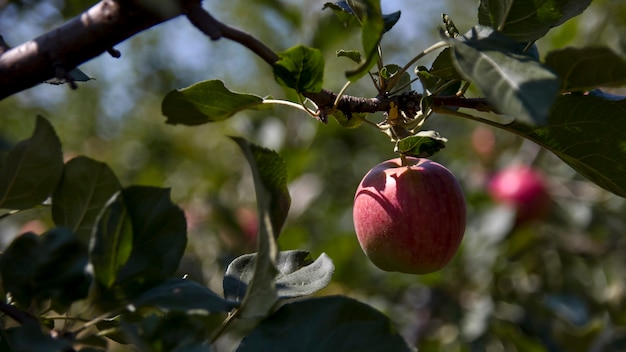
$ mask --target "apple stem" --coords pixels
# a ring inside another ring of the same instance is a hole
[[[406,155],[404,154],[400,154],[401,164],[401,166],[407,166],[407,164]]]

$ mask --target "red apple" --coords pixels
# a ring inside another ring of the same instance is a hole
[[[464,234],[466,222],[466,206],[462,189],[453,174],[443,166],[427,159],[406,157],[406,166],[403,166],[400,158],[389,160],[377,165],[367,173],[359,185],[354,200],[353,217],[356,234],[364,252],[376,266],[386,271],[395,271],[413,274],[426,274],[442,269],[452,258],[458,249]]]
[[[518,223],[541,218],[546,215],[550,204],[550,199],[547,186],[543,176],[540,172],[526,165],[512,165],[500,171],[493,176],[489,183],[489,192],[491,196],[495,201],[512,206],[516,209]]]

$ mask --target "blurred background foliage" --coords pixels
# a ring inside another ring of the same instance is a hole
[[[181,17],[149,30],[117,46],[123,57],[117,59],[104,55],[80,67],[93,79],[72,92],[67,86],[41,85],[0,102],[0,152],[30,135],[38,113],[50,119],[63,142],[66,159],[81,154],[109,164],[125,186],[136,184],[171,187],[174,201],[184,208],[188,219],[190,243],[180,271],[220,292],[224,267],[236,256],[253,251],[256,226],[254,193],[250,173],[237,147],[227,136],[237,135],[278,151],[286,161],[293,204],[279,243],[282,249],[305,249],[316,257],[324,251],[334,260],[336,271],[331,285],[319,294],[344,294],[369,303],[389,315],[405,338],[425,351],[626,351],[626,219],[626,202],[583,179],[556,157],[517,137],[461,118],[434,115],[426,125],[450,139],[445,150],[433,157],[456,174],[465,191],[468,204],[468,226],[462,248],[450,265],[438,273],[419,276],[382,272],[371,264],[360,249],[353,230],[351,209],[354,192],[362,176],[374,165],[395,155],[387,137],[372,128],[342,129],[335,120],[323,125],[298,110],[280,107],[264,111],[243,112],[224,122],[193,127],[166,125],[159,106],[166,92],[206,79],[223,79],[232,90],[279,98],[294,98],[275,83],[270,68],[246,49],[225,39],[213,43]],[[326,60],[325,87],[337,92],[345,82],[343,72],[352,67],[348,59],[335,57],[337,49],[360,49],[359,32],[345,28],[329,10],[322,11],[324,1],[272,0],[234,0],[226,2],[208,2],[204,4],[218,19],[253,33],[277,52],[300,43],[322,49]],[[382,41],[385,63],[403,64],[438,39],[441,13],[448,13],[462,33],[476,23],[476,3],[452,0],[439,2],[396,0],[382,2],[384,14],[401,10],[402,18]],[[542,56],[554,47],[606,45],[625,55],[626,3],[616,0],[598,0],[582,15],[551,31],[538,45]],[[530,164],[545,174],[552,201],[549,213],[536,221],[516,222],[514,210],[491,200],[486,188],[492,174],[514,163]],[[9,45],[17,45],[58,26],[95,2],[81,0],[0,0],[0,33]],[[25,229],[41,231],[51,225],[48,208],[18,214],[0,222],[2,247]],[[368,97],[377,94],[369,79],[365,79],[349,88],[348,94]],[[428,67],[434,55],[420,63]]]

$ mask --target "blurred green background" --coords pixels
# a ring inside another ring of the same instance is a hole
[[[434,115],[425,126],[450,139],[445,150],[432,157],[455,173],[465,191],[468,204],[468,226],[462,246],[452,263],[438,273],[422,276],[383,272],[372,265],[361,251],[353,231],[351,203],[359,181],[371,167],[395,155],[387,137],[369,126],[344,130],[333,120],[325,126],[298,110],[282,107],[264,111],[243,112],[226,121],[194,127],[165,125],[160,102],[167,92],[207,79],[222,79],[231,90],[278,98],[294,98],[275,83],[270,67],[244,48],[226,40],[211,42],[182,17],[148,30],[116,47],[123,54],[119,60],[103,54],[80,68],[95,80],[80,84],[75,92],[64,86],[42,85],[0,101],[0,153],[31,134],[38,113],[51,121],[60,136],[67,159],[80,154],[109,164],[125,186],[136,184],[171,187],[173,200],[184,208],[188,219],[190,243],[180,270],[220,293],[224,267],[236,256],[254,251],[255,202],[251,176],[246,162],[228,135],[237,135],[278,151],[286,161],[293,206],[279,242],[282,249],[305,249],[316,257],[324,251],[334,260],[336,271],[331,285],[319,294],[344,294],[368,303],[388,314],[404,337],[423,351],[626,351],[626,202],[586,181],[552,154],[521,138],[461,118]],[[330,10],[322,10],[324,1],[284,0],[230,0],[203,4],[216,18],[254,34],[277,52],[300,43],[322,49],[326,60],[325,87],[337,91],[345,84],[344,71],[353,67],[349,60],[335,57],[337,49],[360,49],[359,31],[344,28]],[[448,13],[462,33],[476,23],[476,1],[382,1],[384,13],[403,11],[399,23],[384,37],[382,45],[385,63],[403,64],[438,39],[441,13]],[[598,0],[582,15],[551,31],[538,45],[542,57],[554,47],[606,45],[625,56],[626,52],[626,3],[616,0]],[[545,174],[553,203],[547,216],[532,222],[516,223],[514,210],[490,200],[486,186],[492,174],[514,163],[530,164]],[[95,2],[78,0],[0,1],[0,33],[9,45],[17,45],[58,26]],[[47,208],[18,214],[0,222],[1,247],[26,229],[44,229],[52,225]],[[369,97],[377,93],[368,78],[350,87],[346,94]],[[418,63],[429,66],[435,54]]]

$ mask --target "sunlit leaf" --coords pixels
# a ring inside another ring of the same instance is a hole
[[[525,0],[481,0],[478,11],[479,24],[489,26],[501,32],[507,36],[519,42],[532,42],[544,36],[550,29],[559,25],[571,18],[576,16],[584,11],[590,4],[592,0],[549,0],[545,1]]]
[[[446,138],[442,137],[435,131],[420,131],[414,135],[402,139],[398,141],[395,151],[408,156],[423,157],[430,157],[445,147],[447,140]]]
[[[242,341],[236,351],[240,352],[288,351],[303,350],[330,351],[369,351],[373,352],[402,351],[411,351],[404,339],[394,328],[390,320],[382,313],[367,305],[350,298],[339,296],[331,296],[321,298],[304,300],[292,303],[286,304],[268,318],[264,320],[247,336]]]
[[[0,171],[0,208],[11,209],[25,209],[38,205],[48,198],[56,186],[62,174],[63,168],[63,159],[60,141],[51,125],[45,118],[38,116],[34,132],[31,137],[16,144],[9,152],[3,167]]]
[[[550,52],[546,55],[545,64],[548,66],[562,78],[562,91],[581,91],[601,87],[617,86],[626,84],[626,60],[618,55],[608,48],[595,47],[593,48],[567,48]]]
[[[361,63],[362,59],[361,54],[359,51],[353,50],[338,50],[336,53],[338,57],[346,57],[356,63]]]
[[[453,47],[453,61],[456,67],[463,76],[477,86],[498,109],[518,120],[531,124],[541,125],[545,123],[550,108],[559,90],[560,83],[558,78],[553,72],[531,57],[521,52],[519,44],[514,42],[488,27],[476,26],[467,33],[456,40],[451,40]]]
[[[122,188],[118,180],[108,165],[82,156],[70,160],[65,166],[63,175],[53,195],[52,210],[53,219],[58,226],[66,226],[72,229],[78,237],[88,243],[98,216],[104,206],[111,197]]]
[[[302,93],[311,92],[318,92],[322,89],[324,70],[324,59],[320,50],[314,48],[310,48],[302,45],[298,45],[287,50],[279,54],[280,58],[273,66],[275,78],[279,84],[292,88]]]
[[[296,250],[280,252],[275,263],[279,273],[276,279],[277,295],[282,298],[298,297],[313,294],[328,285],[335,267],[328,256],[323,254],[313,262],[308,252]],[[223,282],[225,297],[232,300],[241,301],[245,295],[248,285],[253,277],[253,271],[257,254],[247,254],[237,258],[229,264]]]
[[[255,95],[239,93],[234,92],[225,87],[224,83],[219,80],[209,80],[194,84],[186,88],[171,91],[165,97],[162,102],[162,112],[167,118],[166,123],[171,124],[197,125],[212,122],[224,120],[230,117],[241,110],[258,108],[263,102],[263,98]]]
[[[286,185],[286,169],[283,159],[274,151],[254,145],[241,138],[233,137],[234,141],[238,144],[245,156],[250,166],[254,182],[259,218],[258,252],[251,280],[239,311],[242,317],[265,317],[278,300],[275,284],[275,279],[278,272],[276,268],[276,260],[278,252],[276,240],[284,223],[290,204],[290,197]]]
[[[119,271],[126,263],[131,253],[133,241],[132,224],[128,214],[127,207],[123,200],[121,193],[117,193],[106,205],[103,211],[98,215],[96,227],[91,244],[90,253],[90,261],[93,267],[94,274],[99,283],[106,288],[111,287],[115,281]]]

